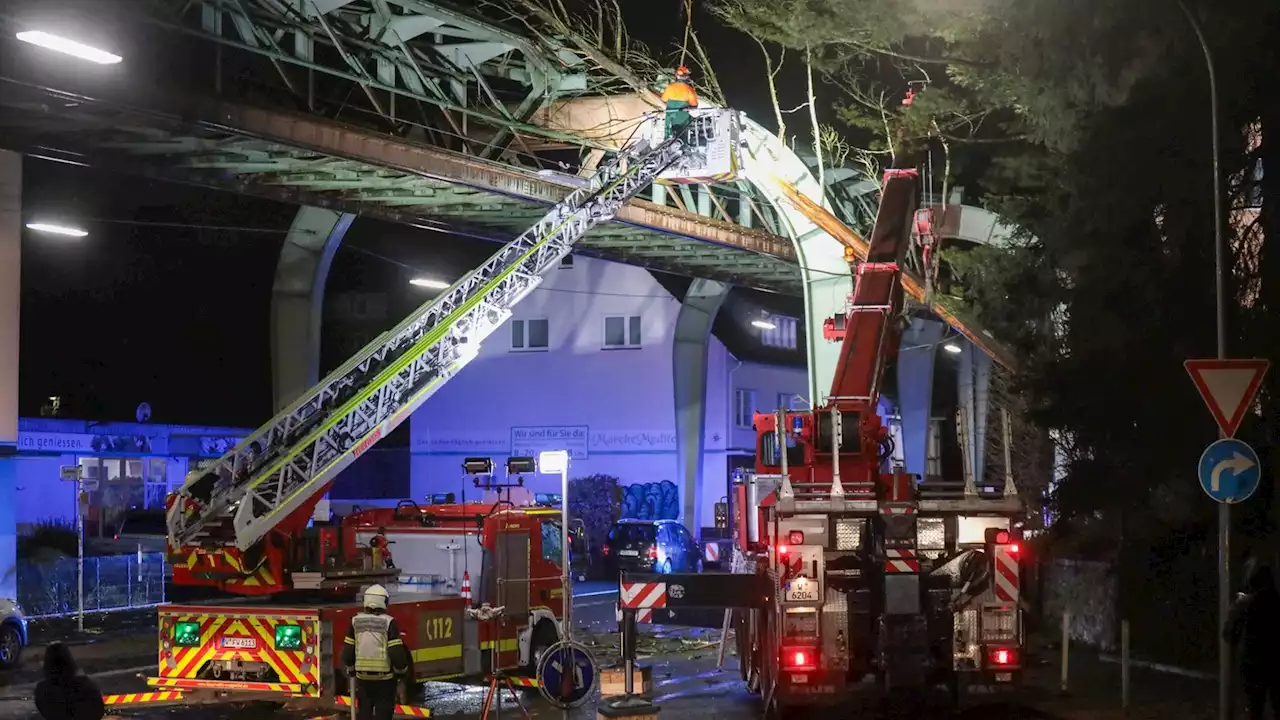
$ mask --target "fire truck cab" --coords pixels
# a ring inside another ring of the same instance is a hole
[[[451,493],[441,503],[420,506],[412,501],[402,501],[394,508],[364,510],[345,517],[342,523],[361,547],[370,547],[374,537],[384,530],[395,564],[397,587],[402,591],[459,596],[506,609],[507,622],[498,639],[481,630],[480,649],[487,653],[497,643],[503,667],[532,666],[543,651],[559,639],[564,600],[561,582],[562,542],[560,509],[535,505],[515,507],[493,503],[454,503]]]

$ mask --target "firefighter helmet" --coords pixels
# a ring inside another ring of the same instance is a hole
[[[378,609],[385,610],[387,606],[388,594],[386,590],[383,586],[376,584],[366,589],[364,596],[364,607],[368,609]]]
[[[675,75],[678,80],[685,80],[689,79],[690,75],[690,71],[687,67],[682,65],[675,70]]]

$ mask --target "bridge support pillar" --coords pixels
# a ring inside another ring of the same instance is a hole
[[[20,328],[22,201],[22,155],[0,150],[0,597],[17,599],[16,541],[17,537],[16,509],[17,503],[18,457],[19,332]]]
[[[989,405],[989,381],[992,359],[967,340],[955,339],[962,349],[957,370],[958,407],[965,417],[966,427],[965,437],[961,439],[971,460],[971,471],[976,483],[981,484],[984,475],[985,465],[986,434]]]
[[[270,313],[274,408],[279,411],[319,381],[321,342],[321,324],[326,281],[334,257],[355,215],[303,205],[298,211],[280,251],[274,280]],[[316,518],[328,520],[327,496],[317,505]]]
[[[939,322],[914,318],[903,334],[897,359],[897,398],[902,430],[902,455],[906,471],[926,479],[935,359],[938,345],[946,326]]]
[[[319,381],[320,337],[325,284],[332,261],[346,232],[354,218],[352,214],[305,206],[299,209],[281,249],[274,280],[271,308],[273,391],[275,409],[280,410]]]
[[[729,290],[729,285],[706,279],[695,279],[687,292],[679,312],[674,333],[673,354],[673,376],[679,486],[682,496],[681,521],[697,535],[700,526],[702,503],[700,482],[705,448],[706,407],[708,379],[708,358],[712,324]]]

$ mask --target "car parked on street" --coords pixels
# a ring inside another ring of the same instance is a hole
[[[22,653],[28,642],[27,621],[20,607],[12,600],[0,598],[0,670],[7,670],[15,668],[19,664]]]
[[[124,514],[110,537],[96,538],[86,538],[86,549],[89,554],[100,555],[113,555],[134,553],[140,551],[144,554],[167,552],[167,525],[164,511],[152,510],[130,510]]]
[[[622,519],[613,524],[602,550],[603,558],[607,571],[614,575],[623,570],[638,572],[666,573],[681,572],[702,572],[702,556],[689,530],[675,520],[654,520]]]

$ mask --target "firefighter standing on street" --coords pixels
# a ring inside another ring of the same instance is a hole
[[[342,661],[349,677],[354,678],[357,720],[389,720],[394,716],[399,678],[408,678],[412,668],[411,657],[401,638],[396,622],[386,612],[388,593],[381,585],[372,585],[364,593],[364,611],[355,616],[345,638]]]
[[[680,66],[675,72],[676,80],[669,84],[660,97],[666,108],[665,120],[666,138],[683,133],[691,123],[692,117],[689,110],[698,107],[698,95],[689,81],[690,71],[686,66]]]

